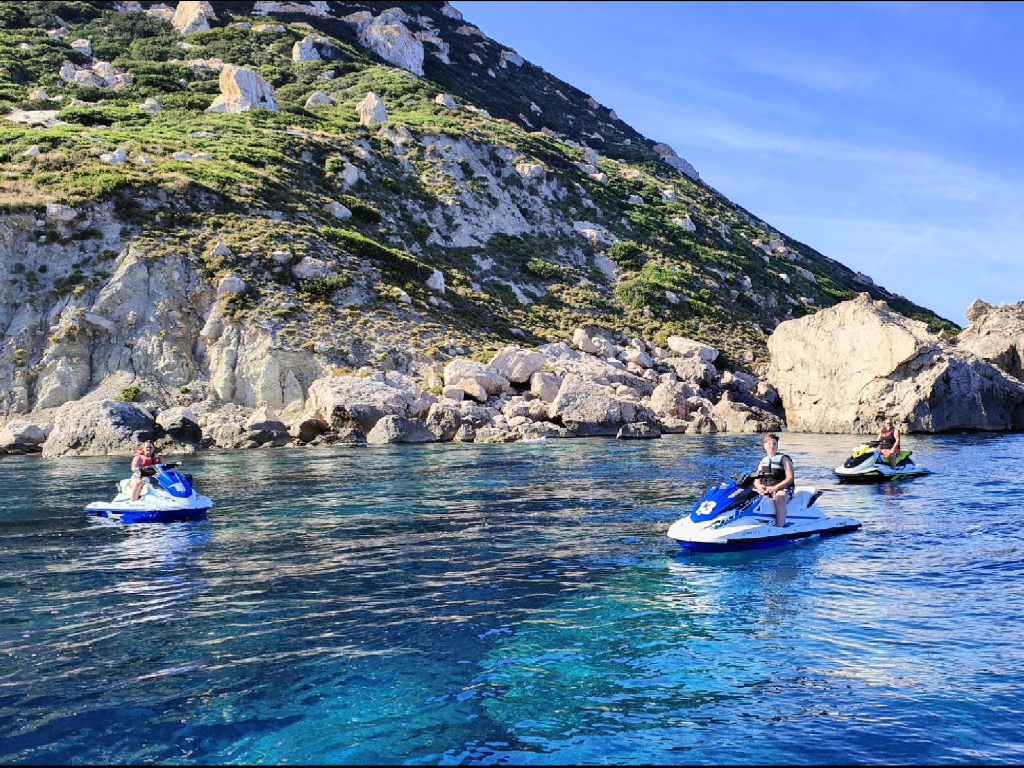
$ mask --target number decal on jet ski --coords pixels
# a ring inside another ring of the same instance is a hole
[[[708,500],[700,504],[696,511],[696,515],[706,515],[710,513],[714,510],[715,506],[715,501]]]

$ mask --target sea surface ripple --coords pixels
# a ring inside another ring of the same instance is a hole
[[[826,489],[819,506],[864,522],[856,533],[760,553],[687,556],[664,534],[710,484],[754,465],[761,450],[759,436],[671,436],[655,441],[575,440],[499,446],[450,445],[256,451],[188,457],[185,468],[216,504],[207,522],[132,526],[85,517],[84,504],[111,497],[125,459],[0,459],[0,763],[403,763],[407,764],[704,763],[1024,763],[1024,646],[1019,618],[1024,614],[1023,435],[911,436],[916,459],[937,472],[931,477],[874,487],[838,486],[831,473],[859,441],[857,437],[783,434],[782,449],[794,458],[799,483]]]

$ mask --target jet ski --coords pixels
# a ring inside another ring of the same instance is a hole
[[[848,517],[829,517],[819,510],[816,503],[822,492],[812,487],[797,487],[788,503],[785,524],[781,529],[775,525],[775,508],[773,500],[756,492],[752,487],[754,475],[742,475],[734,481],[724,481],[708,489],[688,515],[671,525],[666,534],[689,552],[726,552],[765,549],[816,536],[826,536],[855,531],[861,527],[861,523]]]
[[[181,463],[169,463],[143,468],[142,473],[146,481],[136,502],[131,501],[132,492],[127,478],[118,482],[118,494],[109,502],[93,502],[84,507],[88,515],[106,518],[117,516],[124,524],[154,522],[172,522],[204,520],[208,510],[214,506],[211,499],[197,494],[191,485],[191,476],[177,471]]]
[[[893,481],[932,474],[932,470],[917,466],[910,458],[912,451],[902,450],[897,460],[895,468],[891,467],[888,461],[882,457],[879,448],[879,441],[870,441],[858,447],[842,466],[836,467],[834,471],[840,482],[853,483],[867,483]]]

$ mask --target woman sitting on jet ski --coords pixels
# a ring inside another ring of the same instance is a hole
[[[152,476],[155,470],[147,469],[161,463],[160,457],[156,454],[155,444],[151,441],[146,441],[138,450],[131,463],[132,477],[128,482],[132,490],[132,502],[137,501],[141,494],[142,488],[146,481],[146,477]]]
[[[763,444],[767,454],[758,464],[754,488],[757,492],[773,499],[776,513],[776,526],[782,528],[785,523],[788,500],[792,498],[795,484],[793,463],[789,456],[777,454],[779,437],[772,432],[764,438]]]
[[[897,460],[901,452],[900,441],[901,435],[900,431],[894,427],[894,421],[890,418],[886,418],[883,427],[878,436],[879,447],[879,451],[883,459],[887,460],[891,468],[895,470]]]

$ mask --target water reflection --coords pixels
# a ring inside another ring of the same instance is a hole
[[[104,524],[81,514],[83,504],[107,495],[124,470],[122,460],[0,461],[0,627],[0,760],[26,762],[531,762],[862,762],[1015,758],[1023,697],[1016,673],[1024,661],[1014,627],[1024,604],[1022,534],[1005,528],[1005,511],[1024,499],[1016,472],[1024,440],[913,436],[915,452],[937,475],[890,486],[841,486],[830,473],[859,438],[848,436],[784,435],[801,482],[825,488],[821,509],[863,521],[859,533],[764,552],[686,556],[664,533],[710,485],[756,463],[761,441],[755,436],[676,436],[640,443],[593,440],[519,446],[429,446],[208,454],[189,458],[187,469],[217,505],[206,522],[161,526]],[[964,478],[955,469],[983,455],[993,464],[984,477]],[[956,499],[970,493],[987,501],[966,515]]]

